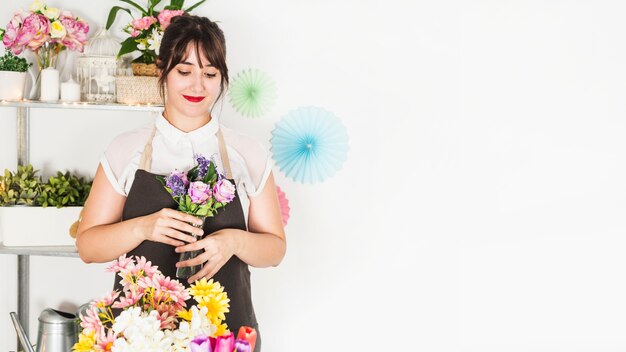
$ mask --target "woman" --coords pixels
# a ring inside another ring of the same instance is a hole
[[[176,267],[202,265],[201,271],[188,279],[190,283],[203,277],[215,279],[223,285],[231,300],[226,322],[235,335],[240,326],[258,327],[250,297],[250,277],[248,266],[265,267],[278,265],[285,254],[286,244],[269,156],[259,144],[220,125],[216,117],[211,114],[216,103],[223,95],[228,83],[228,71],[225,60],[225,42],[222,30],[207,18],[184,15],[173,18],[162,39],[157,64],[161,74],[159,82],[165,103],[164,112],[153,124],[118,136],[107,149],[97,170],[77,234],[77,245],[80,256],[86,263],[111,261],[123,254],[145,256],[167,276],[175,277]],[[155,176],[168,174],[174,170],[185,171],[194,166],[197,153],[213,158],[218,166],[236,186],[236,198],[213,217],[207,219],[202,230],[189,224],[200,221],[195,217],[175,210],[176,204]],[[191,260],[178,262],[180,252],[203,249],[204,253]],[[188,233],[206,234],[196,242]],[[258,341],[255,350],[261,349]]]

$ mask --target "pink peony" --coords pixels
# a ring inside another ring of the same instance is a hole
[[[22,35],[17,38],[18,45],[24,45],[34,51],[40,48],[43,44],[51,39],[49,33],[50,22],[46,16],[33,13],[24,19],[21,30]]]
[[[66,35],[61,39],[61,44],[74,51],[78,51],[82,53],[87,42],[87,34],[89,31],[89,27],[88,23],[82,20],[77,19],[73,17],[65,16],[65,12],[59,17],[59,21],[62,23],[66,30]]]
[[[224,203],[229,203],[234,199],[235,195],[235,188],[233,184],[229,180],[225,179],[220,179],[213,188],[213,193],[215,198],[217,202]]]
[[[132,28],[140,31],[148,29],[153,23],[157,22],[157,19],[151,16],[146,16],[139,19],[132,20],[131,23]]]
[[[159,13],[158,18],[158,22],[159,22],[162,29],[165,30],[169,25],[173,17],[181,15],[185,13],[185,11],[181,10],[164,10]]]
[[[192,203],[202,205],[206,203],[211,196],[212,192],[210,186],[205,183],[200,181],[196,181],[191,183],[188,191],[188,195],[190,196]]]

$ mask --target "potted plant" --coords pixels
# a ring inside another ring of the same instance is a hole
[[[15,55],[10,51],[6,51],[5,55],[0,58],[0,82],[4,82],[0,86],[0,100],[22,100],[23,96],[26,76],[28,69],[31,65],[25,58],[22,58]]]
[[[133,60],[132,66],[134,75],[139,76],[157,76],[156,61],[161,40],[164,31],[167,27],[173,17],[188,13],[206,1],[207,0],[201,0],[187,8],[183,8],[185,0],[170,0],[170,4],[165,6],[160,10],[155,8],[162,0],[148,0],[147,5],[145,8],[130,0],[119,0],[123,2],[131,5],[133,10],[139,11],[139,17],[135,17],[129,8],[114,6],[110,10],[105,28],[109,29],[115,21],[117,14],[121,11],[125,12],[133,19],[122,30],[130,36],[121,43],[121,47],[117,56],[119,58],[123,55],[138,51],[140,54],[137,58]]]
[[[57,246],[74,244],[73,236],[68,236],[68,230],[79,217],[91,187],[92,181],[68,172],[59,172],[44,182],[32,165],[19,166],[15,173],[6,169],[0,179],[0,233],[3,237],[3,245],[8,246]]]

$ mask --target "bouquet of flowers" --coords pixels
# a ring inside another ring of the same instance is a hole
[[[132,7],[140,12],[141,17],[135,18],[130,9],[117,6],[112,7],[109,13],[106,28],[109,29],[115,21],[118,12],[121,10],[129,14],[133,19],[122,30],[131,36],[123,41],[118,56],[119,57],[125,54],[138,51],[142,54],[133,62],[149,64],[155,63],[159,52],[160,43],[164,31],[169,25],[172,17],[188,13],[207,0],[202,0],[183,10],[184,0],[170,0],[170,4],[164,7],[164,9],[157,11],[154,7],[162,1],[158,0],[148,0],[147,8],[143,8],[136,3],[130,0],[119,0],[131,5]]]
[[[93,301],[86,313],[80,315],[80,326],[82,330],[79,336],[79,340],[73,347],[73,352],[104,351],[122,352],[141,351],[150,351],[177,352],[181,351],[204,352],[252,352],[256,341],[256,331],[249,327],[241,327],[236,339],[224,323],[225,313],[229,312],[229,298],[221,285],[217,282],[204,279],[197,281],[187,290],[180,282],[164,276],[159,270],[143,257],[127,258],[124,254],[106,270],[118,273],[124,292],[115,290],[98,300]],[[192,297],[198,303],[187,310],[185,300]],[[113,311],[121,311],[117,315]]]
[[[174,171],[167,177],[157,176],[159,180],[178,205],[178,210],[198,217],[204,220],[208,217],[214,216],[218,209],[223,207],[234,199],[235,195],[235,186],[223,175],[217,171],[215,163],[201,155],[196,155],[195,158],[197,164],[186,172]],[[200,266],[182,267],[177,269],[177,278],[186,278],[190,277],[200,269]],[[180,261],[191,259],[196,257],[202,250],[181,253]],[[193,226],[203,226],[194,224]]]
[[[5,47],[17,55],[26,49],[32,50],[35,54],[39,68],[53,67],[58,53],[67,48],[74,51],[83,52],[89,30],[89,23],[75,16],[69,11],[47,6],[40,0],[35,0],[27,11],[20,10],[16,11],[5,29],[1,29],[2,41]]]

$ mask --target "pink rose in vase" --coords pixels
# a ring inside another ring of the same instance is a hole
[[[205,183],[200,181],[196,181],[191,183],[189,187],[188,194],[190,196],[192,203],[201,205],[206,203],[211,196],[212,192],[211,188]]]
[[[213,189],[213,193],[216,200],[221,203],[226,203],[230,202],[234,199],[235,195],[235,188],[233,184],[228,180],[226,178],[218,180]]]

